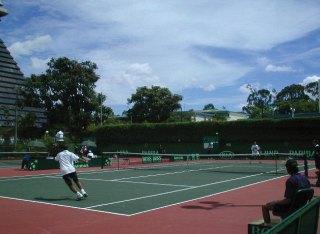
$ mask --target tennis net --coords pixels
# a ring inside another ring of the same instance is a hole
[[[285,162],[290,158],[297,159],[299,170],[302,171],[308,176],[308,171],[309,163],[306,156],[302,154],[279,153],[269,154],[262,154],[258,156],[254,156],[250,154],[159,154],[155,152],[134,153],[133,152],[103,152],[103,157],[104,167],[111,167],[119,169],[163,170],[168,170],[172,171],[177,170],[192,170],[227,173],[240,173],[255,174],[259,173],[280,174],[286,174]]]

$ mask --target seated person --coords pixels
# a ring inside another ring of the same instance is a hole
[[[294,196],[298,190],[303,189],[310,188],[310,183],[308,179],[303,175],[299,173],[298,165],[296,160],[292,159],[288,159],[285,164],[287,171],[290,176],[287,180],[286,182],[286,186],[284,196],[284,198],[280,200],[276,200],[268,203],[262,206],[262,210],[263,216],[265,223],[269,223],[271,222],[270,218],[270,214],[269,211],[272,211],[274,215],[283,217],[289,215],[291,202]]]
[[[29,154],[25,154],[22,159],[21,169],[23,170],[24,169],[28,169],[29,171],[30,167],[30,163],[31,157]]]

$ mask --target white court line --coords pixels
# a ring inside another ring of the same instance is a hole
[[[35,179],[48,178],[52,178],[55,176],[40,176],[42,177],[38,176],[34,176],[36,177],[27,177],[15,178],[9,179],[11,178],[5,179],[0,179],[0,182],[5,181],[13,181],[20,180]],[[57,176],[56,176],[55,178],[62,178]]]
[[[14,200],[26,202],[40,204],[42,204],[54,206],[63,207],[75,209],[88,211],[92,211],[102,213],[111,214],[115,215],[124,216],[128,217],[129,215],[124,214],[120,213],[105,211],[90,209],[78,207],[65,205],[58,204],[45,202],[39,201],[30,200],[26,199],[14,198],[12,197],[0,196],[0,198],[12,200]],[[79,202],[81,202],[80,200]]]
[[[112,182],[125,183],[142,184],[154,185],[165,186],[183,187],[193,187],[195,186],[184,185],[168,184],[157,183],[134,181],[127,181],[123,180],[119,181],[111,180],[100,179],[88,178],[78,178],[82,180],[95,181],[99,181]],[[52,178],[59,178],[60,180],[60,177],[48,176],[45,177]]]
[[[209,197],[214,196],[225,193],[237,190],[255,185],[262,183],[263,183],[274,180],[279,179],[283,177],[285,177],[288,175],[283,175],[285,176],[282,176],[266,180],[261,181],[246,185],[238,187],[224,191],[215,193],[200,197],[176,203],[174,203],[167,205],[151,209],[150,209],[143,211],[135,213],[129,215],[127,216],[132,216],[145,213],[152,211],[177,205],[186,203],[197,200]]]
[[[264,174],[265,173],[261,173],[259,174],[252,175],[241,177],[239,177],[222,181],[215,182],[207,184],[196,186],[189,188],[187,188],[161,193],[134,198],[118,201],[114,202],[106,203],[101,204],[87,207],[85,208],[91,208],[105,206],[122,203],[132,201],[139,200],[147,198],[161,196],[163,195],[175,193],[188,190],[200,188],[218,184],[224,183],[237,180],[248,178]]]
[[[168,175],[179,174],[183,173],[199,171],[212,169],[216,169],[230,167],[234,167],[231,165],[227,165],[229,166],[212,167],[199,169],[186,170],[174,172],[160,173],[156,174],[152,174],[140,176],[127,177],[116,179],[111,180],[114,181],[119,181],[129,179],[141,178],[152,177],[160,176],[164,175]]]
[[[116,181],[136,178],[155,177],[153,176],[167,175],[183,173],[190,172],[205,170],[212,169],[217,169],[227,167],[232,167],[232,165],[227,165],[229,166],[214,167],[204,168],[200,169],[186,170],[175,172],[161,173],[155,174],[151,174],[142,176],[126,177],[115,179],[109,180],[112,181]],[[49,174],[31,175],[23,177],[22,176],[4,177],[0,177],[0,183],[1,181],[20,180],[37,178],[41,178],[50,177],[48,178],[55,176],[59,178],[62,176],[58,173],[52,173],[54,174]],[[104,172],[97,171],[97,172],[93,170],[92,172],[85,172],[81,173],[77,172],[77,174],[81,175],[85,174],[89,174],[104,173]],[[131,170],[133,169],[129,169],[127,170]],[[113,172],[115,171],[111,171],[109,172]],[[109,171],[104,171],[107,172]]]
[[[0,198],[12,200],[16,200],[21,201],[28,202],[32,203],[49,205],[61,207],[83,210],[91,212],[95,212],[123,216],[129,217],[132,216],[145,213],[156,210],[180,204],[186,203],[192,201],[201,199],[225,193],[243,188],[252,186],[258,184],[282,178],[288,176],[286,175],[283,176],[281,176],[266,180],[250,184],[243,186],[238,187],[228,190],[200,197],[180,202],[167,205],[139,212],[131,214],[125,214],[113,212],[90,209],[88,207],[84,208],[70,206],[57,204],[44,202],[16,198],[3,196],[0,196]],[[309,169],[313,169],[315,168],[311,168]],[[49,174],[45,174],[43,175],[47,175]],[[189,189],[185,189],[183,190],[187,190]]]

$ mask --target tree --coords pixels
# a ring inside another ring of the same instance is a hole
[[[243,111],[244,111],[250,115],[250,118],[263,118],[271,114],[272,112],[272,108],[274,99],[274,95],[272,94],[276,91],[270,91],[266,89],[256,90],[249,85],[248,88],[249,88],[251,92],[248,97],[247,100],[247,106],[242,107]]]
[[[215,108],[213,104],[211,103],[206,105],[205,105],[203,109],[204,110],[214,110]]]
[[[79,133],[86,129],[90,122],[93,121],[94,112],[99,112],[98,108],[100,107],[99,97],[94,90],[96,81],[97,83],[99,76],[94,72],[97,68],[96,64],[89,61],[80,62],[63,57],[64,58],[51,59],[48,63],[48,68],[44,74],[38,75],[31,75],[31,77],[26,79],[25,85],[21,90],[21,94],[23,97],[22,104],[26,106],[45,108],[49,127],[50,126],[58,125],[66,127],[64,129],[70,131],[73,133]]]
[[[291,112],[291,108],[295,108],[295,112],[312,112],[316,111],[316,106],[317,108],[316,102],[314,101],[306,94],[304,86],[300,85],[292,84],[294,85],[287,86],[280,91],[276,96],[275,104],[277,109],[279,113],[286,114],[287,114]],[[308,86],[308,90],[309,88],[311,93],[312,91],[311,86]]]
[[[157,86],[152,86],[150,89],[144,86],[137,88],[136,93],[132,95],[130,99],[128,99],[128,104],[133,104],[132,108],[127,111],[127,116],[134,122],[163,122],[167,120],[172,112],[182,107],[178,104],[182,100],[182,96],[176,94],[172,94],[168,88],[164,88]]]
[[[318,82],[310,82],[312,83],[308,83],[305,87],[305,92],[315,100],[318,99]]]

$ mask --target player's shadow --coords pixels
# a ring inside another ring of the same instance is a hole
[[[222,207],[232,207],[230,208],[239,207],[261,207],[261,205],[241,205],[230,203],[224,203],[212,201],[203,201],[198,203],[200,204],[198,205],[182,205],[181,208],[186,209],[190,209],[190,210],[194,209],[207,210],[211,210],[216,209]]]
[[[35,197],[34,199],[39,201],[52,202],[56,201],[60,201],[75,200],[69,197],[54,197],[50,198],[40,197]]]

